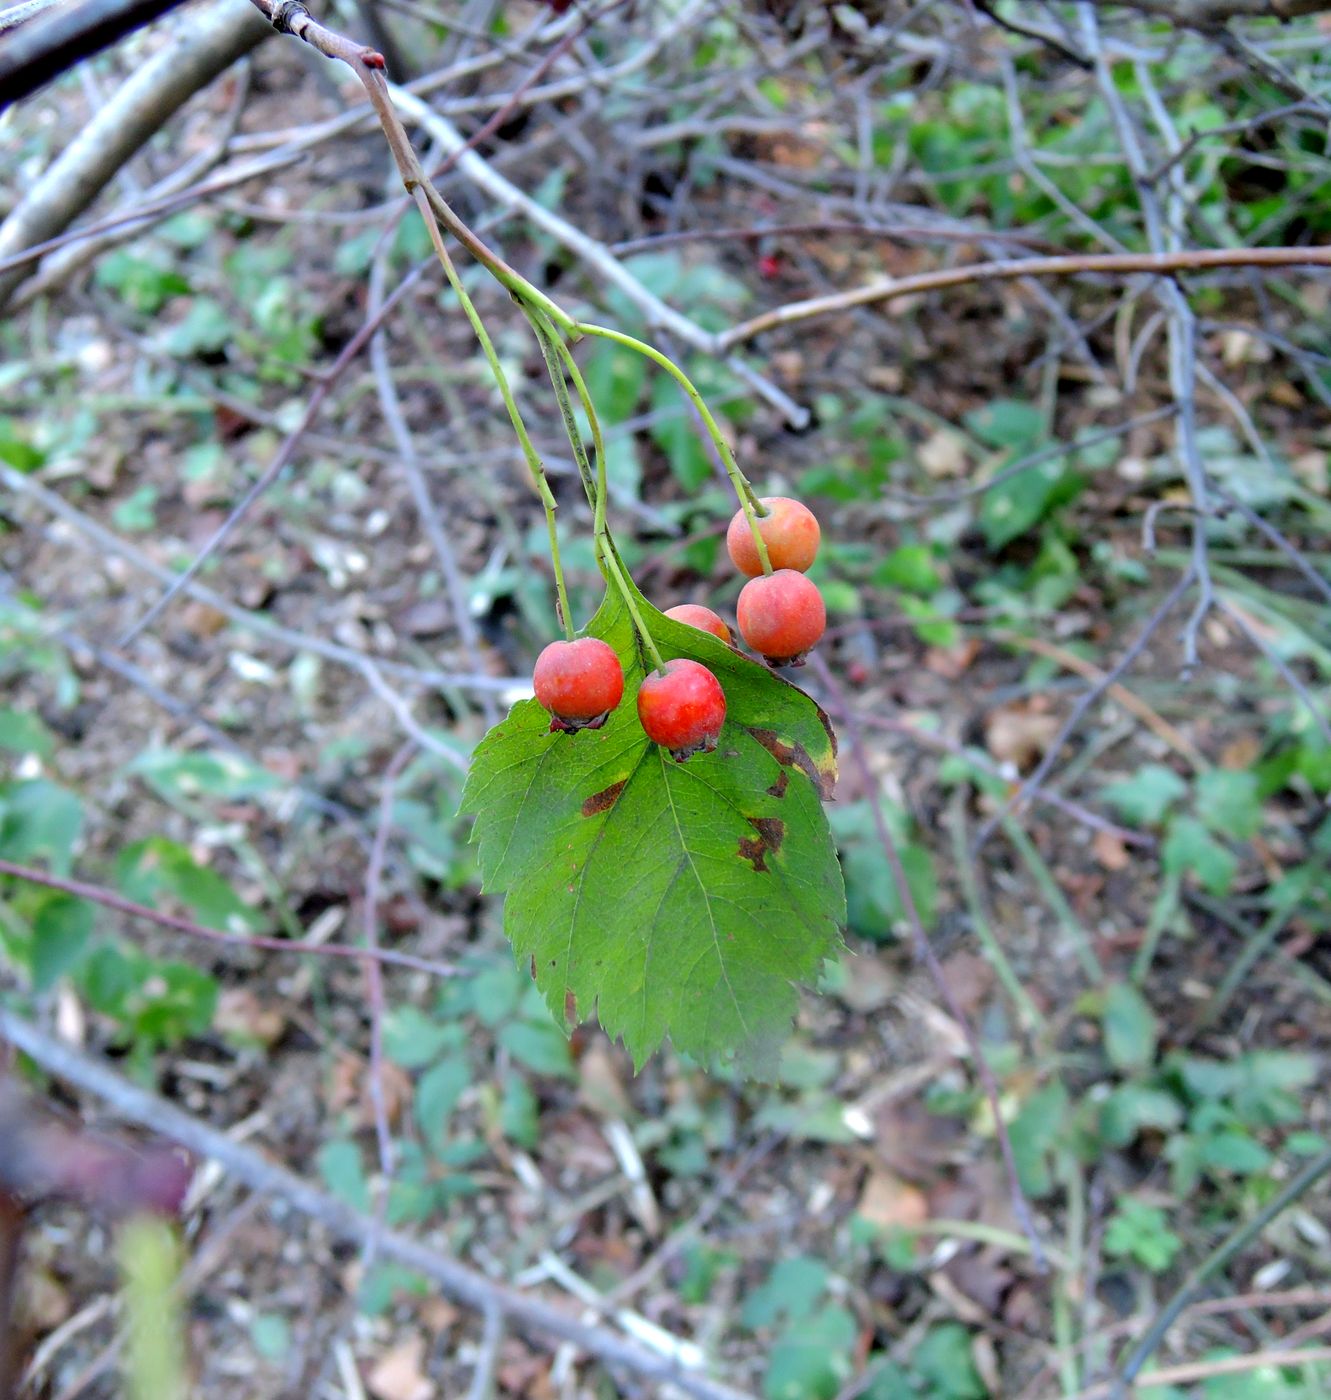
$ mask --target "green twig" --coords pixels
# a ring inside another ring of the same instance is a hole
[[[1236,1229],[1193,1270],[1158,1313],[1114,1380],[1109,1400],[1124,1400],[1132,1384],[1190,1298],[1213,1276],[1226,1266],[1231,1259],[1289,1207],[1295,1203],[1331,1170],[1331,1148],[1312,1160],[1253,1218]]]
[[[1002,823],[1005,833],[1026,864],[1042,895],[1060,921],[1064,931],[1071,939],[1074,951],[1087,977],[1095,984],[1103,980],[1103,969],[1093,948],[1089,934],[1079,921],[1038,850],[1019,824],[1012,817],[1004,817]]]
[[[598,452],[595,480],[587,457],[586,448],[572,408],[559,351],[564,347],[548,321],[533,313],[531,319],[544,357],[579,473],[588,492],[598,524],[595,539],[598,557],[608,582],[618,590],[640,639],[658,671],[666,665],[652,636],[643,623],[631,585],[613,544],[606,522],[604,505],[606,489],[603,449]],[[579,386],[579,395],[591,423],[596,423],[595,410],[580,373],[575,383]],[[600,441],[599,424],[594,435]]]
[[[497,385],[530,472],[534,488],[544,508],[557,596],[559,619],[567,637],[571,640],[575,632],[560,556],[555,515],[557,505],[545,474],[544,466],[525,426],[506,376],[485,326],[457,272],[434,219],[426,193],[418,186],[413,194],[444,272],[475,334]]]
[[[171,1227],[159,1219],[145,1216],[129,1220],[121,1229],[119,1248],[127,1326],[126,1384],[130,1400],[186,1400],[187,1390],[182,1324],[175,1284],[178,1271],[178,1247]]]
[[[963,893],[975,935],[1004,989],[1017,1008],[1021,1020],[1028,1029],[1043,1031],[1045,1024],[1044,1018],[1018,977],[994,931],[985,909],[974,866],[969,855],[969,837],[965,814],[966,793],[959,788],[952,801],[950,819],[954,855]]]
[[[765,542],[756,522],[768,513],[740,468],[720,428],[696,387],[682,369],[667,356],[651,345],[619,331],[598,325],[578,322],[575,327],[579,333],[609,340],[633,350],[649,359],[672,376],[679,384],[699,415],[719,454],[750,529],[764,574],[770,574],[772,570]]]
[[[1154,960],[1165,927],[1178,909],[1181,878],[1177,871],[1170,871],[1165,876],[1153,905],[1142,942],[1134,959],[1130,974],[1131,981],[1139,986],[1145,981]]]

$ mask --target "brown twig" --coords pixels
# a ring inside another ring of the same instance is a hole
[[[766,332],[825,315],[949,288],[1030,277],[1051,278],[1091,274],[1156,275],[1227,268],[1260,267],[1270,268],[1331,267],[1331,246],[1184,250],[1178,252],[1079,254],[999,260],[940,269],[899,278],[886,278],[858,288],[787,304],[742,322],[717,336],[718,348],[725,352]]]
[[[377,1229],[371,1219],[245,1145],[128,1080],[98,1060],[63,1043],[27,1020],[0,1006],[0,1036],[49,1073],[102,1100],[115,1114],[183,1145],[198,1156],[211,1158],[244,1185],[322,1224],[335,1235],[363,1248]],[[690,1370],[605,1328],[588,1326],[561,1308],[502,1284],[395,1230],[377,1236],[380,1254],[431,1280],[444,1294],[460,1304],[484,1312],[493,1309],[530,1334],[566,1340],[609,1366],[621,1368],[645,1381],[671,1385],[697,1400],[755,1400],[750,1394]]]
[[[443,978],[459,976],[455,967],[391,950],[374,949],[334,943],[313,944],[277,938],[226,932],[201,925],[182,917],[168,914],[130,900],[106,888],[67,878],[0,859],[0,876],[8,876],[82,898],[130,917],[140,919],[172,931],[216,943],[288,954],[326,956],[400,966]]]

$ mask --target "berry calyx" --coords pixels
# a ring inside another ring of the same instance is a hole
[[[681,623],[709,633],[728,644],[732,643],[731,629],[719,615],[705,606],[696,604],[680,604],[665,610],[665,616]]]
[[[637,697],[638,715],[648,738],[670,751],[676,761],[681,762],[701,751],[714,751],[725,718],[726,700],[720,683],[708,668],[690,659],[678,658],[666,663],[663,669],[649,673],[642,682]]]
[[[752,578],[741,591],[737,606],[739,630],[746,643],[773,665],[801,665],[808,651],[822,638],[826,624],[825,606],[817,586],[802,573],[781,568],[771,575]]]
[[[551,715],[550,732],[600,728],[623,697],[624,685],[622,666],[614,650],[602,640],[588,637],[575,640],[551,642],[541,653],[534,668],[533,683],[536,699]]]
[[[806,572],[817,556],[821,535],[819,524],[812,512],[799,501],[784,497],[766,497],[760,502],[770,513],[757,519],[758,530],[765,544],[773,571],[784,569]],[[727,529],[727,548],[733,563],[740,572],[750,577],[760,576],[763,571],[747,518],[741,508],[734,516]]]

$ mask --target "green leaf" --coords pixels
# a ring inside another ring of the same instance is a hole
[[[516,1060],[538,1073],[572,1079],[576,1078],[566,1037],[552,1022],[538,1023],[516,1021],[503,1025],[497,1040]]]
[[[1257,775],[1253,772],[1213,769],[1198,777],[1196,792],[1196,810],[1201,818],[1212,830],[1237,839],[1249,839],[1260,829],[1262,814]]]
[[[433,1061],[453,1039],[451,1027],[427,1016],[416,1007],[404,1005],[396,1008],[385,1018],[383,1030],[383,1046],[385,1054],[397,1064],[407,1069],[421,1068]]]
[[[741,1324],[748,1329],[771,1327],[783,1318],[797,1317],[811,1311],[826,1289],[829,1277],[827,1266],[811,1256],[796,1255],[780,1261],[774,1266],[766,1281],[745,1300],[741,1315]]]
[[[414,1106],[416,1120],[432,1149],[439,1154],[446,1144],[449,1120],[462,1095],[473,1079],[471,1067],[464,1055],[454,1055],[442,1061],[422,1077],[417,1087]]]
[[[1027,1194],[1038,1199],[1052,1192],[1055,1183],[1050,1160],[1065,1131],[1069,1106],[1068,1093],[1061,1082],[1053,1081],[1031,1095],[1022,1105],[1010,1128],[1011,1147],[1020,1184]]]
[[[1141,825],[1158,825],[1168,811],[1187,791],[1187,784],[1173,770],[1158,764],[1148,764],[1139,769],[1133,777],[1106,786],[1101,794],[1126,821]]]
[[[892,872],[886,864],[872,806],[867,800],[836,805],[829,814],[831,827],[840,849],[845,879],[849,927],[862,936],[884,942],[896,936],[896,926],[906,918],[905,907]],[[906,813],[894,804],[880,798],[883,818],[898,848],[910,893],[926,929],[933,925],[937,903],[937,882],[929,849],[912,838],[912,826]]]
[[[348,1140],[334,1140],[322,1145],[316,1157],[318,1168],[329,1190],[341,1200],[354,1209],[364,1213],[370,1210],[370,1195],[363,1168],[360,1151],[356,1144]]]
[[[156,749],[143,752],[129,765],[129,771],[141,776],[167,800],[205,796],[236,800],[264,794],[282,786],[281,780],[258,765],[237,754],[201,752],[183,753],[172,750]]]
[[[988,1392],[975,1367],[971,1349],[970,1332],[958,1322],[947,1322],[931,1329],[912,1354],[910,1365],[925,1386],[923,1393],[935,1400],[985,1400]]]
[[[1142,1069],[1150,1065],[1155,1058],[1158,1030],[1157,1018],[1137,988],[1128,982],[1111,985],[1106,995],[1103,1013],[1104,1047],[1111,1063],[1118,1070]]]
[[[927,597],[941,587],[942,581],[935,564],[933,551],[929,546],[921,544],[906,544],[898,547],[879,564],[871,577],[873,582],[882,586],[898,588]]]
[[[1218,1132],[1201,1138],[1199,1142],[1201,1163],[1209,1169],[1244,1175],[1263,1171],[1271,1164],[1272,1158],[1268,1150],[1246,1133],[1236,1129]]]
[[[263,925],[261,914],[243,902],[220,875],[196,862],[186,847],[165,838],[153,837],[127,847],[118,856],[116,866],[117,883],[124,894],[139,903],[155,905],[163,894],[171,895],[187,908],[202,925],[224,931],[242,933],[256,930]]]
[[[1166,1091],[1128,1082],[1113,1090],[1100,1106],[1099,1132],[1105,1143],[1115,1147],[1127,1147],[1146,1127],[1166,1132],[1176,1128],[1183,1122],[1183,1107],[1174,1096]]]
[[[851,1354],[858,1331],[853,1315],[843,1307],[827,1306],[810,1316],[800,1318],[781,1333],[773,1344],[763,1386],[764,1400],[833,1400],[851,1373]]]
[[[654,442],[665,452],[672,472],[687,492],[694,493],[712,478],[714,467],[697,426],[680,397],[678,387],[673,380],[665,376],[659,376],[653,380],[651,399],[653,418],[649,431]]]
[[[1170,874],[1194,873],[1210,893],[1221,896],[1229,891],[1237,868],[1237,862],[1233,855],[1213,838],[1201,822],[1191,817],[1178,817],[1172,821],[1162,849],[1163,869]]]
[[[94,909],[88,902],[62,892],[50,892],[44,896],[32,920],[32,939],[30,965],[34,992],[40,993],[49,990],[62,975],[78,962],[85,949],[94,924]]]
[[[82,808],[78,797],[44,778],[0,784],[0,855],[16,863],[28,863],[37,858],[44,858],[57,875],[68,875],[74,846],[78,839],[82,824]]]
[[[990,447],[1019,449],[1027,451],[1040,444],[1045,435],[1045,416],[1036,405],[1017,400],[1000,399],[966,414],[964,421],[968,430]]]
[[[711,668],[726,692],[728,714],[717,751],[679,764],[645,738],[632,700],[646,669],[627,613],[617,593],[608,597],[586,631],[613,646],[625,667],[626,697],[601,730],[550,734],[548,714],[534,701],[520,702],[477,748],[460,807],[477,815],[474,831],[486,890],[508,889],[505,923],[520,965],[530,964],[546,1004],[561,1025],[571,997],[576,1017],[596,1011],[607,1034],[622,1038],[639,1068],[669,1034],[677,1049],[707,1062],[732,1055],[747,1069],[770,1066],[794,1016],[797,983],[815,981],[824,960],[839,952],[845,895],[821,800],[836,779],[835,745],[825,717],[806,695],[723,643],[664,617],[637,594],[637,606],[665,658],[691,656]]]
[[[19,754],[34,754],[40,757],[46,757],[51,753],[53,745],[52,736],[38,716],[32,713],[7,707],[0,707],[0,749]]]
[[[1168,1267],[1182,1247],[1181,1241],[1168,1227],[1168,1218],[1162,1210],[1129,1197],[1122,1200],[1109,1221],[1104,1236],[1103,1246],[1106,1254],[1114,1258],[1130,1257],[1149,1270],[1159,1273]]]

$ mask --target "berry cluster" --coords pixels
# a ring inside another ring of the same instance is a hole
[[[738,598],[737,617],[740,636],[772,666],[800,665],[825,631],[825,607],[818,587],[805,576],[819,549],[821,527],[805,505],[786,497],[768,497],[760,503],[768,513],[756,519],[771,571],[766,573],[744,510],[737,511],[727,530],[727,549],[736,568],[749,578]],[[715,749],[726,715],[725,693],[712,671],[696,661],[679,657],[646,675],[637,694],[638,717],[649,739],[668,750],[677,761]],[[573,731],[600,728],[623,697],[624,681],[621,663],[612,648],[597,638],[549,643],[537,660],[533,680],[536,699],[551,715],[551,730]],[[701,605],[683,604],[668,609],[664,615],[734,645],[730,627],[714,611]]]

